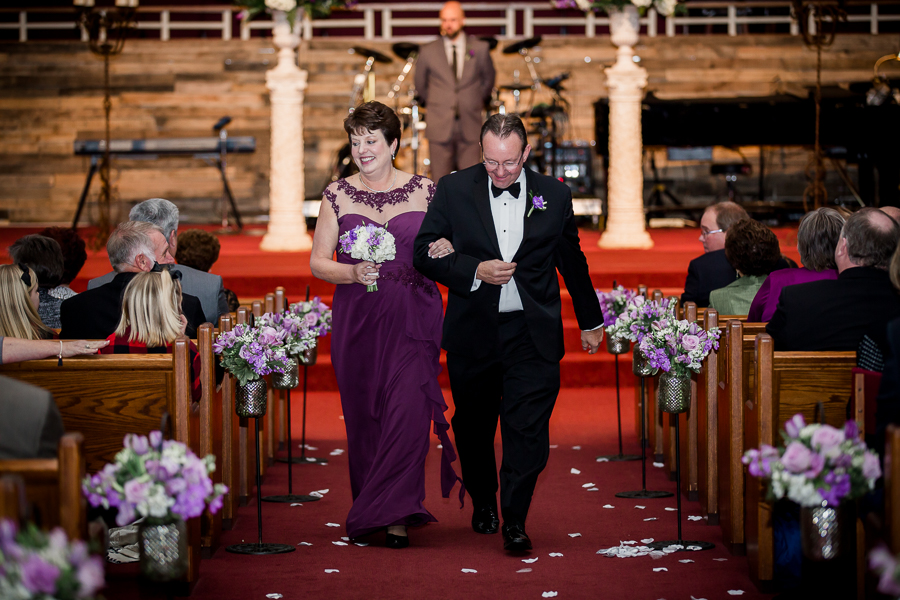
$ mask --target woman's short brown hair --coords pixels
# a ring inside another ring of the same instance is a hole
[[[178,233],[175,259],[179,264],[188,266],[208,273],[213,264],[218,260],[221,246],[216,236],[204,230],[196,229],[191,229]]]
[[[836,209],[823,207],[807,213],[801,220],[798,229],[798,248],[802,264],[809,270],[819,272],[829,269],[836,269],[836,265],[834,255],[844,223],[844,218]]]
[[[758,221],[750,219],[744,219],[731,226],[727,233],[725,243],[725,255],[730,264],[742,274],[755,276],[768,274],[775,269],[781,256],[778,239],[770,229]]]
[[[389,146],[401,137],[401,125],[399,119],[394,111],[382,103],[375,101],[370,101],[359,106],[349,115],[344,119],[344,128],[348,135],[360,135],[370,132],[381,131],[386,141]]]

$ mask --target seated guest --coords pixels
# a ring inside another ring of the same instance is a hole
[[[709,294],[713,290],[725,287],[737,279],[736,269],[727,261],[724,250],[726,233],[734,224],[744,219],[749,219],[747,212],[740,206],[733,202],[727,201],[709,206],[704,212],[700,221],[701,231],[700,240],[703,244],[704,254],[690,262],[685,283],[685,290],[681,298],[682,304],[691,301],[696,303],[698,307],[707,307],[709,303]]]
[[[875,448],[883,459],[887,424],[900,425],[900,317],[888,323],[886,331],[886,341],[884,349],[884,365],[878,393],[876,400],[876,415]],[[897,290],[900,290],[900,244],[893,254],[889,269],[891,282]]]
[[[182,273],[182,284],[184,292],[198,298],[201,303],[206,322],[217,323],[220,315],[228,313],[222,278],[186,265],[179,265],[174,268]],[[169,246],[169,262],[174,262],[174,257],[178,254],[179,238],[178,234],[179,210],[175,204],[165,199],[153,198],[135,205],[129,213],[129,220],[151,223],[161,229]],[[99,278],[91,280],[88,285],[88,290],[110,282],[116,273],[110,273]]]
[[[768,322],[774,314],[781,289],[787,286],[825,279],[837,279],[837,274],[834,253],[845,218],[836,210],[829,208],[820,208],[804,215],[798,229],[798,248],[803,268],[795,269],[783,269],[772,272],[764,282],[753,300],[748,315],[748,322]]]
[[[3,417],[0,421],[0,460],[43,458],[57,458],[58,443],[64,432],[62,420],[59,410],[50,392],[39,387],[8,377],[0,376],[0,413]]]
[[[64,300],[76,294],[70,287],[71,283],[76,278],[86,261],[87,256],[85,242],[74,229],[67,227],[49,227],[39,232],[39,235],[51,238],[57,241],[62,251],[64,264],[62,278],[59,286],[48,291],[51,296]]]
[[[177,237],[177,248],[175,256],[178,266],[186,266],[208,273],[219,257],[221,245],[216,236],[204,230],[192,229],[180,233]],[[225,287],[224,291],[229,312],[235,312],[239,307],[239,302],[235,293]]]
[[[122,315],[122,296],[127,285],[137,273],[150,271],[172,261],[168,253],[169,246],[160,228],[147,222],[128,221],[117,226],[110,236],[107,245],[108,256],[116,275],[109,283],[86,291],[64,301],[60,310],[61,328],[60,337],[64,339],[104,339],[114,332]],[[200,301],[194,296],[184,293],[182,307],[188,322],[186,333],[189,337],[196,337],[196,329],[205,321]]]
[[[37,274],[39,299],[38,313],[43,323],[50,328],[59,328],[59,310],[62,300],[50,294],[50,290],[54,289],[61,283],[64,265],[63,255],[59,245],[54,239],[32,233],[19,239],[8,249],[13,262],[29,266]]]
[[[822,280],[785,287],[781,291],[776,310],[765,329],[774,339],[776,351],[800,350],[857,350],[864,337],[868,335],[876,347],[883,349],[886,344],[886,324],[900,315],[900,297],[891,284],[887,269],[900,237],[900,226],[884,213],[874,208],[864,208],[847,218],[834,253],[838,276],[836,280]]]
[[[137,273],[127,284],[122,302],[122,314],[115,331],[106,338],[110,344],[100,350],[100,354],[126,354],[171,353],[174,341],[184,334],[188,319],[181,313],[182,296],[180,284],[170,272],[163,270],[158,272]],[[198,351],[193,342],[189,340],[189,350],[193,370],[192,385],[194,400],[200,400],[200,360]]]
[[[733,225],[729,230],[726,238],[724,251],[728,262],[738,271],[738,279],[724,287],[711,292],[709,307],[716,310],[723,315],[746,315],[753,299],[767,277],[777,266],[781,257],[778,239],[770,229],[760,222],[750,219],[745,219]]]
[[[20,264],[0,265],[0,336],[4,337],[8,336],[30,340],[38,340],[54,338],[54,334],[41,320],[38,313],[39,299],[37,277],[32,269]]]

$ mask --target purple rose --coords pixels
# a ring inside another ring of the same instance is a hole
[[[803,415],[798,413],[785,423],[785,430],[789,437],[794,438],[799,437],[800,432],[806,425]]]
[[[795,441],[790,443],[787,447],[782,457],[782,462],[787,470],[793,473],[798,474],[805,472],[811,466],[812,452],[804,444]]]
[[[149,435],[149,441],[150,445],[154,448],[158,448],[162,441],[162,433],[159,431],[151,431]]]
[[[139,482],[136,480],[131,480],[124,484],[125,499],[128,503],[135,504],[139,504],[147,500],[148,493],[150,486],[150,482]]]
[[[60,574],[59,568],[45,561],[39,555],[33,554],[25,559],[21,566],[21,583],[31,594],[42,594],[53,595],[56,590],[56,582]]]
[[[866,452],[864,456],[862,468],[863,475],[868,479],[878,479],[882,474],[878,457],[877,455],[871,452]]]
[[[682,337],[681,344],[686,351],[689,352],[696,350],[700,343],[700,338],[695,335],[687,334]]]
[[[132,434],[125,435],[125,447],[130,449],[138,455],[145,455],[149,450],[149,444],[148,439],[144,436]]]
[[[312,327],[316,325],[318,321],[318,315],[309,311],[304,317],[305,322],[308,327]]]
[[[845,441],[844,432],[829,425],[822,425],[813,432],[811,439],[811,443],[812,447],[818,449],[820,453],[829,458],[835,458],[840,452],[840,445]]]
[[[79,566],[76,574],[79,584],[79,597],[92,597],[105,585],[104,568],[103,562],[101,558],[95,556],[89,558]]]

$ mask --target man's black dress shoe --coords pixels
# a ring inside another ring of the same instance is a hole
[[[409,540],[408,536],[400,536],[388,533],[386,534],[385,547],[395,549],[400,549],[405,548],[409,546]]]
[[[503,523],[502,532],[504,543],[504,549],[511,552],[526,552],[532,550],[532,544],[527,534],[525,533],[524,526],[516,523],[510,524]]]
[[[498,532],[499,528],[499,519],[497,509],[489,506],[487,507],[475,508],[472,519],[472,527],[475,532],[485,534],[494,534]]]

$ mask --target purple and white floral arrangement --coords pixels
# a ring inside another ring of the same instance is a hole
[[[200,459],[184,443],[172,440],[163,440],[161,432],[154,431],[148,436],[129,434],[124,437],[124,448],[118,452],[114,460],[97,473],[83,480],[83,493],[93,507],[118,508],[116,523],[121,526],[129,525],[139,517],[163,518],[176,516],[186,520],[201,515],[206,505],[213,514],[222,507],[222,495],[228,491],[224,484],[214,484],[209,476],[215,469],[215,458],[212,454]]]
[[[38,599],[71,600],[91,600],[97,597],[97,592],[105,585],[104,562],[101,557],[90,554],[86,543],[79,540],[69,541],[65,532],[59,527],[48,533],[39,530],[32,523],[20,532],[13,520],[1,519],[0,524],[0,598],[22,600]]]
[[[346,232],[339,237],[340,252],[349,254],[353,258],[364,261],[370,261],[376,263],[381,263],[395,259],[396,255],[395,237],[384,228],[371,224],[360,225],[351,230]],[[367,286],[367,292],[377,291],[377,282]]]
[[[699,372],[702,362],[713,349],[717,349],[720,332],[719,328],[711,328],[708,332],[696,323],[667,317],[651,323],[649,331],[641,338],[640,349],[652,367],[667,372],[683,376],[693,372]]]
[[[881,543],[870,551],[868,561],[869,568],[874,572],[879,575],[879,581],[877,587],[878,591],[892,598],[900,598],[900,563],[897,556],[893,555],[885,545]]]
[[[877,455],[868,449],[863,441],[859,439],[859,430],[855,421],[849,420],[841,430],[826,424],[806,424],[802,415],[798,414],[787,422],[781,434],[785,446],[777,448],[763,444],[761,448],[748,450],[742,460],[752,476],[769,479],[769,498],[775,500],[787,497],[801,506],[819,507],[826,503],[834,508],[844,500],[856,499],[874,489],[875,483],[882,473]]]
[[[251,381],[274,372],[283,373],[288,367],[285,339],[288,334],[287,329],[263,325],[252,327],[241,324],[234,327],[232,331],[219,333],[213,345],[214,353],[222,355],[222,366],[244,386]]]
[[[639,343],[650,330],[651,324],[659,319],[666,318],[674,319],[674,311],[675,303],[674,299],[666,298],[656,301],[647,300],[644,296],[636,294],[629,301],[624,310],[618,317],[613,325],[607,328],[607,334],[612,337],[620,337]]]
[[[314,345],[317,337],[316,331],[311,329],[305,318],[290,312],[284,313],[265,313],[256,320],[256,326],[261,327],[268,327],[284,333],[282,340],[287,355],[297,355],[307,350]]]
[[[614,325],[619,315],[623,313],[628,305],[637,293],[633,290],[629,290],[620,285],[608,292],[603,292],[598,289],[595,290],[600,304],[604,320],[603,325],[608,328]]]
[[[316,295],[312,300],[295,303],[290,305],[289,312],[302,318],[310,329],[315,332],[317,337],[321,337],[330,333],[332,325],[332,312],[329,306],[322,302],[320,298]]]

